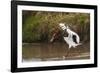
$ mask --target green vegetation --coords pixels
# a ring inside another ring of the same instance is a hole
[[[60,23],[64,23],[70,26],[71,29],[78,33],[81,39],[81,41],[88,42],[90,39],[90,15],[87,13],[71,13],[65,12],[67,13],[61,12],[51,12],[35,11],[23,11],[22,13],[23,15],[22,20],[23,18],[22,25],[23,23],[22,27],[23,25],[22,30],[22,34],[23,42],[31,43],[32,42],[48,42],[50,39],[52,35],[52,32],[53,30],[58,28],[59,30],[59,28],[58,24]]]

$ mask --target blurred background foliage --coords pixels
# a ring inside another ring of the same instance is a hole
[[[81,41],[86,42],[88,42],[90,39],[90,14],[86,13],[80,13],[64,12],[54,12],[38,11],[27,11],[23,10],[22,13],[22,41],[25,43],[40,42],[49,42],[49,40],[50,40],[52,36],[52,32],[56,29],[59,30],[59,25],[57,24],[61,23],[65,23],[67,25],[80,36]]]

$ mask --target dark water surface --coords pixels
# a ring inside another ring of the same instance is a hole
[[[86,43],[76,47],[77,48],[72,48],[68,49],[68,45],[65,43],[52,43],[54,44],[48,43],[23,43],[22,53],[23,61],[46,61],[61,60],[69,60],[84,59],[89,59],[90,57],[90,44],[88,43]]]

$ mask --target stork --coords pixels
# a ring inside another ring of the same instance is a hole
[[[68,33],[68,34],[67,38],[66,36],[63,36],[63,37],[65,41],[69,46],[69,48],[74,47],[74,48],[79,45],[81,45],[79,35],[70,29],[67,25],[67,28],[64,23],[60,23],[59,26],[61,27],[63,31]]]

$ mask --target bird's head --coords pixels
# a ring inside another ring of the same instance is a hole
[[[59,25],[62,29],[63,30],[67,29],[66,28],[65,24],[64,23],[60,23]]]

